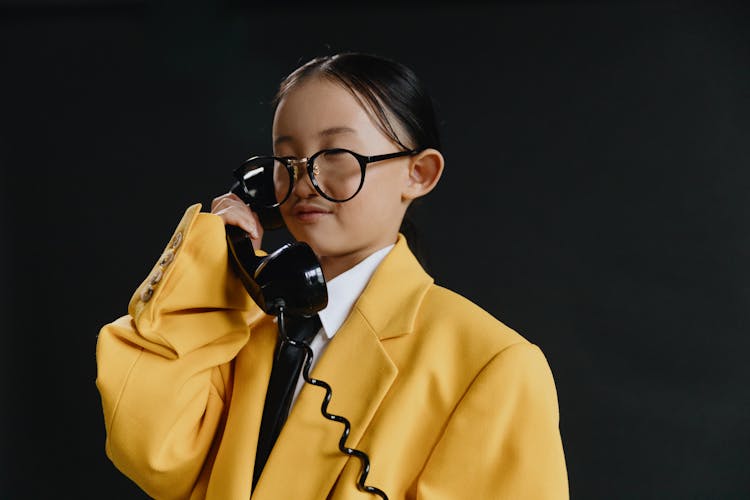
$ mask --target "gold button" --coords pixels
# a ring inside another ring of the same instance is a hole
[[[154,289],[150,286],[147,287],[147,288],[143,290],[140,296],[141,301],[144,302],[148,302],[151,298],[153,295]]]
[[[169,248],[176,249],[181,245],[183,239],[183,235],[181,231],[180,231],[175,234],[175,235]]]
[[[157,268],[153,275],[151,277],[149,281],[149,284],[153,286],[157,284],[161,279],[163,275],[163,271],[162,268]]]
[[[174,257],[174,251],[172,250],[167,250],[163,255],[159,262],[159,264],[163,267],[168,265],[173,261]]]

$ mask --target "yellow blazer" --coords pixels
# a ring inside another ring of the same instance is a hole
[[[353,426],[346,445],[366,451],[372,462],[367,483],[386,491],[390,499],[567,499],[567,475],[558,424],[558,405],[553,378],[542,351],[465,298],[432,283],[400,235],[394,249],[386,256],[311,374],[333,386],[329,411],[347,417]],[[277,334],[275,320],[259,311],[229,267],[222,219],[195,206],[189,207],[151,273],[133,295],[126,315],[102,327],[97,342],[97,386],[101,395],[107,436],[106,453],[115,465],[150,495],[157,498],[249,499],[258,432]],[[319,413],[324,390],[306,384],[293,408],[266,465],[252,499],[374,499],[356,488],[361,463],[336,449],[344,426],[326,419]]]

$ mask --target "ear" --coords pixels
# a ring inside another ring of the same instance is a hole
[[[442,155],[438,150],[431,148],[427,148],[411,158],[408,175],[402,194],[402,200],[412,200],[425,195],[431,191],[436,185],[442,174],[444,166],[444,159]]]

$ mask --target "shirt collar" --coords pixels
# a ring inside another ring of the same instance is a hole
[[[391,244],[373,253],[355,266],[334,278],[326,283],[328,296],[328,305],[318,313],[320,318],[324,333],[328,339],[332,338],[348,316],[354,304],[366,286],[375,270],[383,259],[395,245]]]

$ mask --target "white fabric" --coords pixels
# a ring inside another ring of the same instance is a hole
[[[354,304],[361,294],[378,266],[394,245],[393,244],[376,251],[355,266],[327,282],[328,303],[326,307],[318,313],[321,321],[322,327],[312,340],[310,346],[314,354],[311,371],[323,353],[328,344],[349,315]],[[293,406],[304,384],[304,380],[301,374],[291,404]]]

